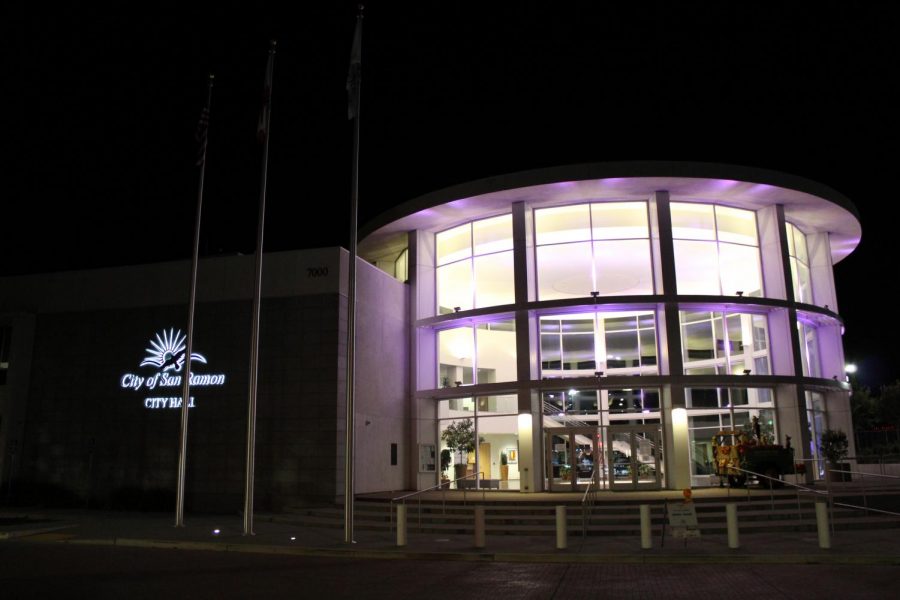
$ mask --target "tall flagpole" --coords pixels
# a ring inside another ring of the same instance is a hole
[[[264,228],[267,173],[272,101],[272,88],[276,42],[270,41],[266,73],[263,112],[261,113],[258,134],[263,145],[263,152],[258,224],[252,319],[252,331],[248,412],[245,484],[243,526],[243,535],[254,535],[253,526],[254,476],[257,390],[259,335]]]
[[[184,380],[182,399],[176,507],[176,527],[184,527],[184,505],[187,445],[188,415],[190,400],[190,382],[192,350],[193,346],[194,315],[199,254],[199,247],[203,194],[205,177],[208,131],[208,122],[210,114],[214,75],[210,74],[208,80],[208,91],[206,107],[201,114],[201,120],[198,126],[198,140],[200,144],[198,162],[200,168],[197,205],[195,220],[194,242],[192,260],[187,336],[183,374]]]
[[[359,4],[351,56],[350,71],[348,76],[347,87],[349,94],[348,117],[354,121],[353,138],[353,154],[350,221],[351,221],[349,267],[346,373],[345,458],[344,515],[345,543],[353,543],[354,515],[354,447],[355,414],[354,403],[355,381],[355,340],[357,229],[359,139],[360,121],[361,49],[363,6]]]

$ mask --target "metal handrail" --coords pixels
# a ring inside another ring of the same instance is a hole
[[[446,515],[446,491],[452,483],[472,478],[476,478],[476,488],[478,479],[484,479],[484,471],[474,473],[449,481],[440,483],[431,487],[390,499],[390,531],[394,532],[394,502],[401,501],[405,505],[407,499],[412,497],[419,496],[418,501],[418,527],[421,532],[421,495],[428,491],[432,491],[439,488],[442,490],[442,514]],[[467,502],[466,494],[467,490],[463,487],[463,505]],[[482,487],[482,502],[485,502],[486,496],[485,488]]]
[[[732,467],[733,469],[758,478],[779,482],[779,484],[790,486],[797,490],[798,508],[798,517],[800,513],[799,491],[803,491],[818,495],[824,495],[829,509],[829,523],[832,535],[834,535],[834,507],[837,506],[900,517],[900,513],[868,507],[867,498],[867,492],[864,485],[863,490],[864,506],[854,505],[836,501],[834,492],[832,491],[830,477],[826,476],[826,490],[820,490],[811,488],[737,467]],[[772,510],[774,510],[774,485],[769,485]],[[866,473],[865,475],[895,479],[900,479],[898,476],[872,474]],[[826,469],[826,475],[832,472],[855,473],[850,471],[834,469]],[[747,488],[748,500],[750,490]],[[818,460],[816,459],[804,459],[808,460]]]
[[[592,510],[596,500],[596,494],[598,490],[594,487],[597,470],[595,468],[593,474],[582,497],[582,538],[586,537],[588,514],[588,510]]]

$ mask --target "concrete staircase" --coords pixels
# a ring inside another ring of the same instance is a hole
[[[653,535],[660,535],[666,522],[666,502],[681,504],[681,498],[655,496],[622,498],[615,494],[599,494],[593,505],[583,509],[580,497],[544,494],[540,497],[522,501],[511,499],[512,494],[469,494],[465,500],[458,494],[447,494],[446,500],[433,497],[407,500],[407,525],[409,533],[446,534],[474,534],[473,514],[475,505],[485,506],[485,525],[487,535],[555,535],[555,506],[566,505],[568,535],[612,536],[640,534],[639,505],[650,504]],[[736,490],[731,496],[713,495],[694,499],[701,533],[726,534],[726,504],[733,501],[737,506],[739,526],[742,533],[789,531],[816,531],[815,496],[777,490],[773,492],[746,494]],[[360,530],[391,531],[393,524],[390,496],[357,498],[354,509],[354,527]],[[859,510],[836,505],[833,510],[834,530],[849,530],[873,528],[900,528],[900,517]],[[310,527],[343,528],[343,505],[322,507],[297,507],[273,518]],[[900,491],[886,494],[869,494],[866,500],[869,506],[898,512],[896,506],[900,501]],[[851,496],[838,497],[837,502],[863,505],[863,498]]]

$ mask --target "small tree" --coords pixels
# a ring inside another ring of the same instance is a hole
[[[440,456],[440,465],[441,475],[443,476],[444,472],[451,466],[452,462],[452,453],[450,449],[442,449]]]
[[[475,450],[475,442],[474,421],[469,419],[454,422],[445,429],[441,435],[441,439],[447,444],[448,448],[458,456],[458,462],[455,464],[466,464],[466,454]]]
[[[820,449],[822,454],[831,465],[837,465],[842,462],[847,457],[848,451],[848,440],[847,436],[843,431],[839,430],[826,429],[822,432],[820,442]]]

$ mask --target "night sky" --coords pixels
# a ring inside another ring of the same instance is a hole
[[[367,4],[364,28],[360,176],[360,223],[394,205],[439,188],[487,176],[572,163],[629,160],[685,160],[740,164],[787,172],[826,184],[851,198],[862,216],[863,240],[856,252],[836,267],[840,311],[846,322],[845,347],[865,383],[875,386],[900,378],[900,324],[887,310],[896,310],[898,286],[895,214],[898,155],[898,17],[887,8],[849,3],[672,3],[626,7],[621,3],[545,4],[461,2],[416,2],[409,7],[375,1]],[[119,4],[104,7],[2,8],[0,17],[13,33],[4,41],[2,257],[0,276],[189,258],[197,187],[194,135],[210,71],[215,75],[201,252],[206,255],[254,252],[261,160],[256,131],[269,38],[278,42],[274,81],[266,240],[267,251],[348,244],[352,126],[348,120],[345,85],[356,10],[354,2],[330,2],[275,9],[259,3],[222,3],[215,9]]]

